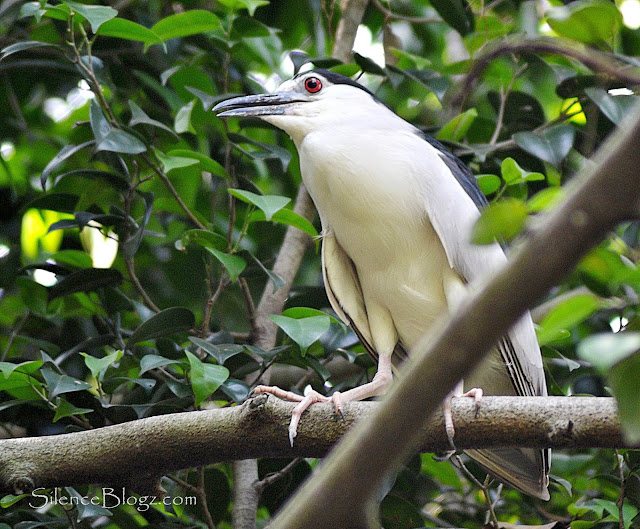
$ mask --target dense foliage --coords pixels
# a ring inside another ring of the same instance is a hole
[[[440,139],[469,164],[492,204],[475,230],[476,241],[512,240],[563,197],[563,187],[632,108],[640,34],[621,13],[640,12],[639,1],[578,0],[569,4],[523,1],[408,0],[370,3],[359,31],[353,63],[329,59],[341,13],[337,1],[215,0],[88,2],[44,1],[3,3],[0,7],[0,224],[0,422],[6,436],[35,436],[94,428],[153,415],[243,402],[257,378],[272,365],[287,373],[293,365],[310,371],[297,390],[308,384],[323,392],[358,384],[370,376],[372,364],[355,338],[333,317],[321,283],[319,258],[311,243],[284,312],[272,318],[282,331],[277,348],[265,352],[251,344],[253,308],[268,281],[279,287],[283,279],[269,271],[288,225],[317,236],[317,226],[292,211],[300,178],[296,151],[286,135],[260,122],[220,121],[209,109],[232,94],[267,91],[309,63],[358,77],[400,115]],[[638,421],[639,334],[640,242],[638,223],[628,223],[592,252],[549,297],[549,302],[535,311],[551,393],[607,395],[612,387],[619,399],[630,439],[640,440]],[[640,507],[640,462],[636,452],[591,451],[554,453],[550,503],[542,505],[513,491],[491,489],[497,515],[501,520],[534,524],[559,519],[577,528],[630,526]],[[64,525],[101,527],[231,525],[231,465],[222,464],[169,476],[163,484],[173,498],[197,495],[199,505],[137,506],[32,509],[33,498],[5,497],[0,504],[0,527],[59,527]],[[439,525],[478,527],[488,511],[481,491],[463,472],[424,453],[409,462],[380,505],[385,529]],[[303,459],[263,490],[258,518],[263,525],[316,464]],[[327,362],[338,357],[360,368],[333,379]],[[289,461],[261,460],[261,477],[284,468]],[[70,497],[101,494],[101,488],[57,491]],[[470,463],[468,468],[482,481],[482,473]]]

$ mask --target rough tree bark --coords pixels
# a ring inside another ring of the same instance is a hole
[[[338,420],[330,403],[314,405],[304,414],[294,446],[289,446],[288,425],[294,404],[261,394],[237,407],[163,415],[93,430],[47,437],[0,440],[0,492],[25,493],[40,488],[102,484],[135,488],[149,476],[163,475],[180,469],[226,461],[263,457],[323,457],[355,423],[364,421],[380,407],[380,402],[356,402],[345,405],[345,420]],[[554,397],[546,398],[504,397],[486,397],[477,413],[472,400],[464,398],[453,399],[452,408],[456,431],[456,444],[459,449],[499,446],[518,446],[572,448],[600,447],[605,448],[624,447],[614,399],[593,397]],[[420,433],[420,450],[424,452],[447,451],[449,447],[441,413],[436,413]],[[255,489],[253,480],[242,485],[247,491]],[[242,472],[239,479],[252,479],[251,473]],[[256,516],[254,512],[243,514],[247,519]],[[244,503],[241,508],[250,508],[250,503]]]

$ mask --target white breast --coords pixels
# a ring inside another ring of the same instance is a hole
[[[404,133],[390,137],[382,132],[368,131],[366,140],[333,130],[330,134],[321,131],[308,134],[299,147],[303,179],[318,209],[324,231],[331,231],[356,266],[369,312],[374,305],[388,310],[403,343],[409,347],[447,307],[445,284],[458,276],[450,267],[442,245],[426,214],[423,197],[417,191],[423,188],[416,179],[430,177],[423,171],[430,166],[429,161],[416,168],[412,160],[397,155],[403,151],[394,143],[406,141]],[[427,144],[424,156],[438,155]],[[440,159],[434,158],[433,167],[440,167]]]

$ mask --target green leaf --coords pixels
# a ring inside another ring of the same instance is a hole
[[[55,185],[57,189],[62,183],[67,186],[67,180],[85,178],[91,180],[102,180],[118,191],[127,191],[129,188],[129,183],[123,175],[107,171],[82,168],[83,169],[77,169],[58,175],[55,179]]]
[[[224,266],[232,281],[235,281],[242,272],[246,266],[246,262],[241,257],[223,252],[210,247],[205,247],[208,252],[209,252]]]
[[[66,276],[53,286],[49,288],[49,300],[59,297],[66,296],[78,292],[87,292],[92,291],[109,286],[119,285],[123,279],[122,275],[118,270],[112,269],[87,268],[74,272]]]
[[[138,194],[142,197],[144,205],[144,215],[142,219],[138,224],[136,231],[130,235],[123,245],[123,251],[125,258],[132,258],[137,251],[142,241],[146,227],[151,217],[154,201],[154,194],[150,192],[146,192],[138,191]]]
[[[174,120],[174,128],[176,132],[180,134],[186,132],[190,132],[196,135],[196,132],[191,122],[191,115],[193,111],[195,104],[197,100],[195,99],[183,106],[179,109]]]
[[[561,187],[550,187],[544,189],[537,193],[527,201],[527,206],[530,212],[533,213],[550,209],[559,204],[566,195],[565,189]]]
[[[140,361],[140,371],[138,375],[139,376],[150,370],[154,369],[168,365],[179,363],[179,361],[170,359],[158,355],[150,354],[146,354]]]
[[[102,24],[97,32],[98,35],[120,38],[140,42],[147,44],[162,44],[163,40],[151,30],[133,21],[121,18],[114,18]]]
[[[299,319],[307,318],[311,317],[320,316],[329,317],[331,322],[339,325],[344,326],[343,322],[328,314],[320,310],[307,307],[291,307],[282,312],[282,315],[292,318]]]
[[[277,292],[277,290],[285,284],[285,280],[280,277],[279,275],[272,271],[267,269],[258,258],[256,258],[253,254],[249,254],[263,271],[271,280],[273,284],[273,293]]]
[[[126,344],[130,346],[141,341],[150,340],[169,335],[177,332],[186,331],[192,328],[195,323],[195,317],[190,310],[182,307],[170,307],[154,315],[140,325],[133,333]]]
[[[283,171],[286,171],[291,159],[291,153],[286,149],[277,145],[264,143],[260,142],[239,134],[233,133],[228,133],[227,136],[230,141],[233,142],[240,151],[255,159],[261,160],[268,159],[278,159],[282,165]],[[243,144],[244,142],[259,148],[261,151],[250,151],[240,148],[238,144]]]
[[[6,509],[10,507],[22,499],[28,496],[32,498],[34,497],[30,494],[24,494],[18,495],[8,494],[0,498],[0,508]],[[8,525],[0,522],[0,529],[13,529]]]
[[[173,170],[190,166],[197,165],[198,163],[198,159],[167,155],[161,152],[156,150],[156,154],[158,158],[162,165],[164,172],[168,173]]]
[[[129,105],[132,112],[132,116],[128,126],[132,127],[138,124],[143,124],[152,126],[166,131],[177,137],[176,133],[169,127],[162,123],[149,117],[142,109],[131,100],[129,100]]]
[[[87,414],[95,410],[88,408],[81,408],[77,407],[70,403],[65,399],[61,397],[58,401],[56,408],[55,414],[53,420],[54,423],[65,417]]]
[[[90,111],[90,119],[91,127],[96,139],[96,151],[107,151],[128,154],[138,154],[146,151],[147,148],[143,142],[133,135],[122,130],[112,127],[104,115],[96,100],[91,100]]]
[[[259,195],[248,191],[237,189],[228,189],[228,192],[235,197],[246,203],[252,204],[254,205],[264,212],[266,221],[270,221],[273,215],[278,211],[286,206],[291,200],[290,198],[276,195]]]
[[[353,53],[354,59],[356,63],[360,68],[364,72],[385,77],[387,76],[387,74],[382,67],[378,65],[375,61],[358,53],[354,51]]]
[[[47,288],[34,280],[26,277],[17,277],[15,281],[20,291],[20,297],[25,305],[32,311],[37,314],[46,314],[48,301],[48,292]]]
[[[598,44],[611,41],[615,36],[622,25],[622,16],[616,5],[605,0],[582,0],[571,4],[550,9],[547,13],[547,22],[556,33],[577,41],[589,44]]]
[[[221,24],[219,19],[212,12],[203,10],[192,10],[182,13],[168,16],[155,24],[150,30],[163,41],[174,38],[192,35],[221,28]]]
[[[54,260],[57,264],[65,264],[77,268],[92,268],[92,258],[83,251],[75,250],[62,250],[52,255],[50,259]]]
[[[640,441],[640,400],[638,397],[638,380],[640,380],[640,353],[636,353],[624,359],[610,368],[606,375],[606,378],[613,391],[618,403],[618,411],[621,423],[623,436],[626,442],[631,445],[637,445]]]
[[[577,348],[577,353],[579,357],[591,363],[599,370],[604,373],[616,364],[621,361],[640,351],[640,332],[625,332],[615,333],[603,333],[591,335],[582,341]]]
[[[64,146],[58,153],[47,165],[43,171],[41,177],[41,185],[44,190],[46,182],[49,175],[54,170],[64,161],[77,152],[95,143],[93,139],[78,145],[69,144]]]
[[[546,314],[539,324],[540,328],[536,331],[540,346],[551,344],[561,338],[562,331],[568,330],[582,322],[596,312],[600,307],[600,302],[597,296],[589,293],[574,295],[561,302]]]
[[[186,247],[190,243],[196,244],[205,248],[210,248],[224,252],[228,246],[228,242],[226,238],[217,233],[201,229],[193,229],[185,232],[181,240],[182,247]]]
[[[440,129],[436,136],[436,138],[443,140],[447,140],[455,142],[462,140],[478,115],[476,108],[471,108],[451,120]]]
[[[508,186],[518,184],[524,181],[535,181],[544,180],[544,175],[537,172],[529,172],[525,170],[512,158],[509,157],[504,159],[501,166],[501,173],[502,177]]]
[[[431,0],[431,5],[438,13],[447,24],[457,31],[463,36],[474,30],[474,19],[472,10],[465,0]]]
[[[16,364],[8,362],[0,362],[0,370],[5,378],[9,378],[14,372],[25,374],[31,374],[39,370],[43,364],[43,362],[39,360],[35,360],[31,361],[26,361],[19,364]]]
[[[246,383],[236,379],[228,378],[220,387],[220,389],[237,404],[240,404],[244,402],[248,396],[250,392],[250,390]]]
[[[229,376],[229,370],[223,366],[204,363],[199,360],[196,356],[186,350],[185,353],[190,365],[190,379],[195,398],[195,405],[198,406],[207,398],[214,393]]]
[[[91,384],[74,378],[67,375],[61,375],[57,373],[49,367],[42,367],[41,373],[45,381],[48,390],[49,396],[52,399],[61,394],[85,390],[91,388]]]
[[[264,6],[269,4],[269,0],[218,0],[218,4],[219,3],[227,7],[233,11],[241,9],[247,9],[250,15],[254,17],[255,10],[259,7]]]
[[[498,190],[501,186],[501,180],[498,176],[491,174],[482,174],[476,176],[478,184],[482,192],[486,195],[490,195]]]
[[[191,158],[196,160],[201,164],[202,169],[214,175],[228,179],[230,178],[227,172],[221,164],[207,156],[187,149],[175,149],[168,152],[167,154],[171,156],[176,156],[186,158]]]
[[[606,117],[616,125],[620,124],[624,118],[630,114],[637,103],[639,97],[632,95],[626,95],[612,96],[606,91],[600,88],[592,88],[594,87],[583,90],[586,94],[598,107]]]
[[[227,359],[244,351],[244,346],[237,344],[213,344],[205,340],[195,337],[190,336],[189,340],[196,345],[201,348],[214,358],[215,358],[219,365],[223,365]]]
[[[317,237],[318,233],[312,223],[305,218],[301,216],[291,209],[283,208],[278,211],[272,216],[271,221],[282,224],[293,226],[308,234],[312,237]],[[262,221],[267,219],[264,212],[260,210],[255,210],[250,216],[250,222]]]
[[[96,33],[102,24],[116,17],[119,11],[107,6],[91,5],[82,4],[68,0],[63,0],[61,1],[75,12],[83,16],[89,23],[93,32]]]
[[[520,132],[513,135],[514,142],[525,151],[535,156],[556,166],[559,166],[574,144],[575,130],[571,125],[560,125],[548,129],[542,133],[524,132]]]
[[[609,517],[618,523],[620,515],[618,503],[602,499],[596,498],[591,500],[608,513]],[[633,520],[638,513],[638,509],[625,500],[623,504],[623,516],[625,529],[636,525]]]
[[[300,348],[303,355],[305,355],[308,348],[328,330],[330,325],[330,319],[328,315],[319,316],[315,316],[299,319],[289,317],[280,315],[272,315],[268,317],[277,324]]]
[[[38,41],[23,41],[7,46],[0,51],[0,61],[9,56],[15,53],[26,50],[31,49],[38,47],[53,47],[62,50],[60,46],[50,43]]]
[[[102,380],[102,376],[107,368],[119,360],[123,355],[122,351],[117,351],[101,358],[97,358],[84,352],[79,353],[84,357],[85,364],[90,371],[93,377],[98,380]]]
[[[473,242],[477,244],[489,244],[498,240],[509,240],[516,236],[524,227],[528,215],[528,211],[525,203],[520,200],[511,198],[492,203],[483,210],[480,218],[476,223],[473,229],[472,238]]]

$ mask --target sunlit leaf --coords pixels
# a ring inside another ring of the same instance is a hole
[[[185,353],[190,365],[190,379],[195,398],[195,405],[198,406],[207,398],[214,393],[229,376],[229,370],[223,366],[210,364],[200,361],[196,356],[187,351]]]
[[[599,309],[601,304],[597,296],[590,294],[576,294],[564,300],[549,311],[540,322],[537,334],[538,340],[541,346],[553,343],[561,338],[561,332],[564,330],[569,330],[589,317]]]
[[[264,6],[269,4],[269,0],[218,0],[219,3],[227,7],[232,10],[247,9],[250,15],[253,16],[255,11],[258,7]]]
[[[199,153],[185,149],[175,149],[168,152],[167,155],[185,158],[189,158],[197,160],[200,164],[203,170],[207,171],[212,174],[218,176],[228,179],[229,177],[227,172],[221,164],[209,157]]]
[[[107,6],[81,4],[70,0],[63,0],[61,1],[75,12],[83,16],[89,23],[93,32],[96,33],[102,24],[116,17],[119,11]]]
[[[471,108],[460,114],[451,120],[440,129],[436,136],[438,139],[456,142],[464,138],[467,132],[479,114],[475,108]]]
[[[286,197],[271,195],[259,195],[248,191],[237,189],[229,189],[228,192],[232,195],[244,202],[249,203],[254,205],[264,212],[266,221],[269,221],[275,213],[286,206],[291,200],[290,198]]]
[[[476,223],[473,229],[472,238],[473,242],[477,244],[489,244],[495,241],[503,240],[509,240],[516,236],[524,227],[528,214],[527,206],[524,202],[516,199],[506,199],[491,204],[483,210],[480,218]]]
[[[207,31],[215,30],[221,27],[220,21],[216,15],[209,11],[201,10],[192,10],[168,16],[156,23],[150,30],[163,41],[178,37],[185,37]]]
[[[270,318],[299,346],[303,356],[309,347],[317,340],[329,329],[330,323],[330,319],[327,315],[319,316],[314,316],[306,318],[298,319],[280,315],[271,315]]]
[[[97,32],[98,35],[112,37],[141,42],[148,44],[162,44],[162,39],[151,30],[133,21],[121,18],[114,18],[103,23]]]
[[[547,11],[547,22],[556,33],[580,42],[591,44],[598,44],[612,39],[622,25],[622,16],[615,4],[604,0],[583,0],[563,6],[556,7]]]
[[[232,281],[236,280],[242,272],[246,266],[246,262],[241,257],[223,252],[210,247],[205,247],[208,252],[209,252],[224,266]]]

